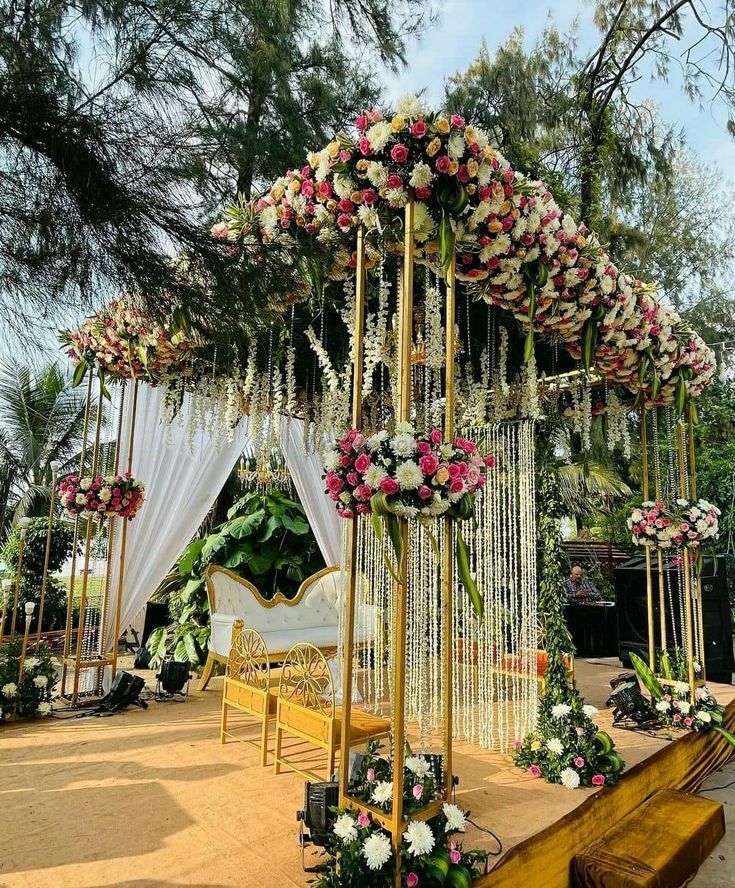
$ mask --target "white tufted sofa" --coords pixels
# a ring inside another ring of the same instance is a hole
[[[226,663],[231,646],[232,628],[235,620],[242,619],[246,628],[255,629],[262,635],[272,662],[279,662],[293,645],[299,642],[309,642],[323,650],[337,649],[339,627],[338,609],[345,578],[344,573],[336,566],[327,567],[304,580],[293,600],[287,600],[279,592],[271,602],[263,598],[254,585],[225,568],[214,565],[208,568],[205,575],[211,615],[211,631],[207,661],[202,677],[202,689],[206,688],[217,662]],[[375,615],[370,613],[371,620],[364,617],[360,622],[369,636],[373,632]]]

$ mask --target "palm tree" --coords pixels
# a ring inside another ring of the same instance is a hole
[[[49,363],[36,373],[29,366],[0,364],[0,534],[4,534],[11,514],[15,517],[44,515],[48,508],[52,473],[50,464],[55,460],[61,462],[61,473],[73,470],[81,446],[85,407],[85,394],[73,388],[70,379],[56,363]]]

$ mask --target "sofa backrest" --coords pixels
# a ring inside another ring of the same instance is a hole
[[[230,614],[243,619],[245,626],[260,632],[294,629],[306,629],[321,626],[338,626],[338,605],[344,574],[337,568],[327,568],[308,578],[303,582],[294,600],[290,602],[278,593],[273,601],[266,601],[252,584],[224,568],[212,565],[206,572],[207,582],[214,594],[215,612]]]

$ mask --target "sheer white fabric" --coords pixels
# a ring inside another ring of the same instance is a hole
[[[298,419],[289,419],[284,417],[281,427],[281,444],[294,486],[298,494],[326,565],[340,565],[342,552],[342,535],[341,520],[337,515],[334,505],[324,491],[323,468],[320,454],[304,453],[304,422]]]
[[[247,440],[247,417],[243,417],[230,444],[223,440],[217,451],[213,435],[198,429],[191,441],[188,429],[189,398],[184,399],[181,421],[174,421],[168,433],[161,422],[159,411],[161,390],[139,383],[132,463],[132,473],[146,484],[145,502],[139,513],[128,525],[121,617],[121,632],[147,602],[196,532],[243,450]],[[118,522],[110,563],[111,575],[111,605],[108,617],[107,645],[112,646],[122,523]],[[128,383],[123,418],[119,465],[122,471],[126,467],[129,435],[131,387]]]

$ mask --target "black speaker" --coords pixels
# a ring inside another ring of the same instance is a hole
[[[706,557],[703,561],[702,577],[702,612],[706,675],[709,680],[730,684],[735,668],[730,607],[724,557],[719,559],[718,571],[714,572],[714,559]],[[630,652],[635,652],[648,659],[648,622],[645,557],[634,557],[615,570],[615,585],[618,622],[619,656],[624,666],[631,668]],[[657,560],[654,556],[652,566],[655,642],[658,651],[661,645]],[[681,618],[667,607],[667,642],[675,636],[681,638]],[[677,573],[675,569],[670,572],[672,589],[677,590]],[[665,585],[667,600],[669,584],[667,579]]]
[[[138,698],[145,685],[143,678],[124,671],[116,673],[109,692],[100,702],[99,707],[109,712],[118,712],[133,704],[146,709],[148,704]]]

